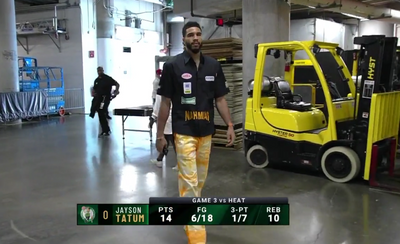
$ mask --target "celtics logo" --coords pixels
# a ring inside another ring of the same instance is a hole
[[[94,217],[95,219],[95,213],[94,209],[90,207],[82,206],[82,208],[80,214],[80,215],[82,219],[85,223],[93,223]]]

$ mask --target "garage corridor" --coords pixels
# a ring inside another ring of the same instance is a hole
[[[176,160],[173,153],[169,154],[162,170],[149,162],[158,155],[147,133],[127,132],[124,144],[122,137],[120,117],[114,117],[111,123],[113,134],[108,138],[98,139],[98,121],[82,115],[75,115],[19,125],[0,126],[0,153],[0,244],[28,244],[33,243],[60,244],[73,244],[77,243],[94,244],[118,243],[123,244],[186,244],[187,239],[181,226],[164,227],[146,226],[77,226],[76,203],[148,203],[148,198],[153,196],[168,197],[178,196],[177,183],[177,172],[172,169]],[[296,173],[278,169],[257,170],[249,167],[245,161],[243,153],[214,148],[211,158],[209,174],[202,196],[271,197],[288,197],[290,206],[290,226],[208,226],[208,244],[359,244],[398,243],[400,236],[399,230],[400,196],[370,190],[361,182],[349,184],[338,184],[330,182],[322,176],[309,173]],[[138,119],[127,120],[126,127],[146,127],[148,118]]]

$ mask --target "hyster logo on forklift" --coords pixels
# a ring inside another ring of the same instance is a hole
[[[273,133],[275,133],[279,136],[286,137],[294,137],[294,134],[292,133],[287,132],[278,130],[276,130],[274,128]]]
[[[371,57],[370,56],[369,63],[368,78],[369,79],[373,80],[374,78],[375,68],[376,60]]]

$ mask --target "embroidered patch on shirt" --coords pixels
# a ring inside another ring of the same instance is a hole
[[[187,95],[192,93],[191,82],[184,82],[183,85],[184,94],[185,94]]]
[[[196,97],[187,98],[181,97],[181,104],[192,105],[196,105]]]
[[[192,78],[192,75],[189,73],[185,73],[181,75],[182,78],[187,80]]]

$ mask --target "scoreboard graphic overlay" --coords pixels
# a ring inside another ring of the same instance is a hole
[[[77,224],[80,225],[289,225],[289,207],[288,198],[260,198],[238,197],[195,197],[161,198],[153,197],[149,199],[149,204],[77,204]]]

